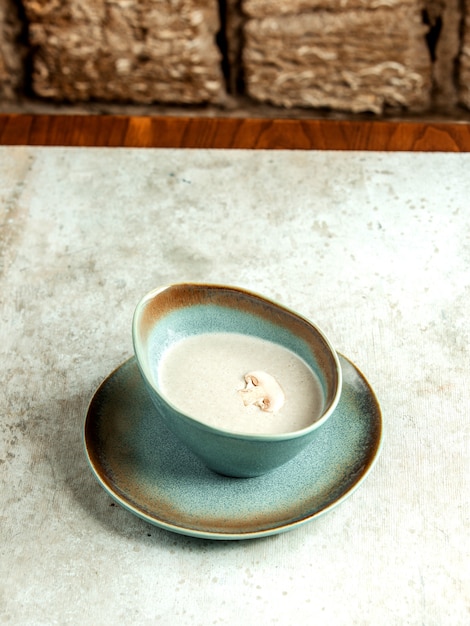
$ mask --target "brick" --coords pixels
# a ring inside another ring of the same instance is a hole
[[[144,103],[159,102],[191,103],[220,102],[224,96],[224,79],[221,68],[221,55],[214,38],[219,28],[218,0],[174,0],[170,2],[162,0],[65,0],[60,3],[40,0],[23,0],[30,23],[29,34],[31,43],[35,51],[33,58],[33,89],[37,95],[57,100],[79,101],[94,100]]]
[[[430,52],[433,64],[432,70],[433,80],[433,104],[441,111],[451,111],[457,103],[458,97],[455,69],[460,49],[460,28],[462,15],[461,10],[461,0],[426,0],[424,16],[429,26],[429,31],[428,35]]]
[[[17,6],[14,0],[0,0],[0,98],[4,100],[12,100],[16,98],[20,89],[22,88],[24,80],[24,75],[23,60],[25,56],[26,50],[19,38],[23,27],[22,22],[18,13]]]
[[[468,108],[470,108],[470,0],[465,0],[464,9],[463,31],[462,38],[462,44],[460,56],[458,83],[459,89],[459,103]]]
[[[250,17],[264,18],[270,16],[291,15],[298,15],[322,9],[338,13],[338,12],[356,9],[374,10],[378,8],[395,8],[401,6],[416,6],[416,0],[242,0],[243,6],[243,12]]]
[[[432,86],[430,57],[425,39],[426,28],[422,22],[421,10],[416,3],[402,2],[393,7],[330,11],[318,10],[297,14],[248,19],[244,26],[245,45],[243,56],[243,67],[247,92],[253,99],[285,107],[325,107],[342,111],[382,113],[386,107],[397,107],[417,111],[424,110],[429,106]],[[299,0],[295,4],[305,5]]]

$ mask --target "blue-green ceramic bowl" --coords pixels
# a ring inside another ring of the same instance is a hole
[[[235,287],[220,285],[185,283],[159,288],[146,295],[138,304],[134,314],[132,330],[135,356],[144,381],[159,414],[171,431],[211,469],[220,474],[237,477],[251,477],[261,475],[289,461],[308,445],[314,445],[318,430],[333,412],[339,400],[342,386],[342,374],[338,356],[323,332],[308,320],[288,309],[257,294]],[[234,433],[207,425],[179,411],[161,391],[154,374],[165,352],[173,343],[192,335],[210,332],[235,332],[257,337],[274,342],[291,350],[304,360],[320,380],[324,395],[323,410],[319,418],[312,416],[313,423],[305,429],[283,434],[260,434]]]

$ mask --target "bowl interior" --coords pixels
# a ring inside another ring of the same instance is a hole
[[[176,285],[154,292],[144,298],[138,306],[134,317],[133,332],[135,352],[139,365],[148,382],[162,396],[158,381],[158,367],[165,352],[172,344],[192,335],[215,332],[238,333],[253,336],[276,343],[294,352],[304,360],[316,375],[322,387],[324,399],[322,415],[328,412],[338,399],[340,383],[340,371],[337,357],[326,338],[312,323],[293,312],[262,297],[236,288],[208,285]],[[171,400],[164,398],[170,404]]]

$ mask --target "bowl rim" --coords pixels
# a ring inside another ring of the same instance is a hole
[[[221,283],[182,281],[160,286],[149,291],[140,299],[135,308],[132,320],[132,337],[135,359],[142,376],[152,390],[184,420],[201,429],[222,436],[238,439],[257,441],[279,441],[300,438],[316,430],[327,421],[337,407],[342,391],[342,370],[338,355],[328,337],[322,329],[308,318],[300,314],[296,311],[268,297],[262,295],[255,291],[237,286]],[[143,350],[138,335],[140,316],[146,304],[160,294],[171,288],[185,286],[216,289],[226,289],[260,299],[264,302],[297,317],[318,333],[326,345],[333,359],[337,376],[337,388],[330,406],[322,417],[303,429],[282,433],[254,433],[228,430],[209,425],[181,411],[168,397],[155,387],[142,364],[141,357]]]

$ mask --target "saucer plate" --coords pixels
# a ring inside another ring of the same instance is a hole
[[[181,534],[209,539],[234,540],[262,537],[288,531],[314,519],[334,508],[355,491],[369,473],[378,457],[382,439],[382,420],[380,408],[374,393],[364,376],[351,361],[339,355],[343,373],[343,388],[339,403],[334,413],[321,428],[315,442],[286,464],[260,477],[244,479],[224,477],[209,470],[167,430],[151,401],[133,356],[115,370],[102,382],[91,400],[85,421],[84,436],[86,454],[95,477],[108,494],[127,510],[154,525]]]

